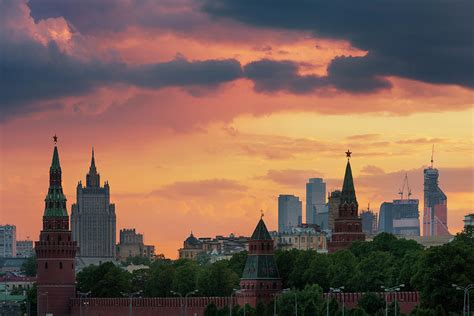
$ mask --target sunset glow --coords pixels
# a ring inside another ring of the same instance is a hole
[[[277,199],[279,194],[295,194],[305,201],[305,182],[312,177],[323,177],[331,190],[342,187],[347,148],[353,152],[351,161],[359,208],[364,210],[368,205],[377,212],[382,202],[396,199],[406,172],[415,198],[420,200],[420,213],[423,206],[423,168],[429,165],[434,144],[434,165],[440,172],[439,182],[448,198],[448,227],[453,234],[461,230],[463,216],[474,210],[474,98],[472,78],[465,81],[446,79],[437,73],[432,76],[390,68],[366,76],[363,71],[351,82],[330,66],[337,57],[369,58],[372,47],[349,37],[301,27],[278,27],[263,19],[258,23],[247,17],[225,15],[234,8],[215,9],[211,0],[206,8],[195,0],[144,1],[134,7],[131,2],[99,1],[110,13],[99,14],[101,9],[62,10],[61,4],[40,6],[41,1],[1,1],[0,45],[2,49],[0,69],[13,72],[0,78],[0,166],[0,223],[17,225],[18,239],[37,239],[40,230],[53,147],[52,136],[57,134],[68,213],[76,198],[76,184],[88,173],[92,145],[101,181],[109,180],[112,202],[116,204],[117,229],[135,228],[144,235],[146,243],[156,245],[156,252],[175,259],[179,247],[191,231],[198,237],[233,234],[249,236],[263,209],[269,230],[277,228]],[[387,58],[379,52],[384,66]]]

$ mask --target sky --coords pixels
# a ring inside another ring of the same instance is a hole
[[[174,258],[191,230],[198,237],[235,234],[250,235],[263,210],[268,228],[277,229],[277,199],[279,194],[297,194],[305,204],[305,182],[312,177],[324,177],[328,191],[341,188],[348,148],[353,152],[351,162],[360,210],[369,207],[378,213],[381,202],[396,199],[406,173],[414,198],[420,199],[420,211],[423,206],[423,169],[429,165],[434,144],[434,166],[440,170],[439,182],[448,197],[448,225],[452,234],[462,229],[464,215],[474,210],[474,113],[473,2],[469,0],[402,0],[362,1],[232,0],[163,0],[124,1],[0,0],[0,223],[16,224],[18,239],[38,239],[53,148],[52,135],[57,134],[68,212],[75,199],[77,181],[85,181],[94,145],[96,163],[102,181],[109,180],[112,202],[116,203],[117,229],[135,228],[144,235],[145,243],[156,245],[156,252]]]

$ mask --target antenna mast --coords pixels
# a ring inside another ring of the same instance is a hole
[[[432,146],[431,164],[431,169],[433,169],[433,165],[434,159],[433,160],[434,154],[434,143]]]

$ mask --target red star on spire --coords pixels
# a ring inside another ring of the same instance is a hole
[[[53,136],[53,140],[56,145],[58,138],[56,135],[56,134]]]
[[[346,157],[349,159],[351,156],[352,152],[348,149],[347,153],[346,151],[345,154],[346,152]]]

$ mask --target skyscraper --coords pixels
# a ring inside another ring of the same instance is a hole
[[[331,192],[328,198],[328,228],[330,231],[334,230],[334,222],[338,215],[340,202],[341,202],[341,192],[340,190],[336,190],[332,192]]]
[[[334,229],[332,233],[332,237],[331,242],[328,243],[328,251],[331,253],[344,249],[349,246],[352,242],[365,240],[365,236],[362,230],[362,223],[360,218],[358,215],[358,206],[352,174],[350,162],[351,153],[348,149],[346,153],[347,157],[347,162],[343,184],[343,187],[340,196],[340,200],[338,216],[334,219]]]
[[[393,233],[393,202],[383,202],[380,207],[379,216],[378,232],[382,232]]]
[[[77,248],[76,242],[71,240],[71,232],[69,229],[69,219],[66,207],[66,198],[63,192],[62,185],[62,175],[57,147],[55,145],[54,149],[52,163],[50,169],[50,177],[48,193],[45,199],[45,208],[43,216],[43,227],[40,233],[39,240],[35,244],[35,249],[37,261],[37,305],[38,315],[42,316],[46,315],[65,316],[71,314],[70,307],[70,299],[76,295],[75,282],[75,256]],[[54,136],[55,143],[58,137]]]
[[[302,204],[298,197],[293,195],[279,195],[278,202],[278,231],[283,232],[289,230],[293,227],[300,225],[302,221]]]
[[[320,218],[319,222],[325,222],[327,227],[327,214],[328,210],[326,204],[326,184],[322,178],[310,178],[306,186],[306,223],[311,224],[317,224],[321,226],[318,222],[318,217],[325,217],[326,220]]]
[[[439,172],[437,168],[433,168],[433,160],[432,158],[430,167],[424,169],[424,203],[423,226],[423,236],[450,235],[447,224],[447,197],[438,185]]]
[[[84,188],[80,180],[77,186],[77,202],[72,205],[71,219],[72,235],[74,241],[77,241],[79,247],[78,260],[84,264],[98,264],[105,261],[111,261],[115,259],[116,251],[116,224],[115,205],[110,203],[110,190],[108,182],[105,182],[103,187],[100,186],[100,175],[97,171],[95,163],[94,150],[92,150],[92,155],[90,168],[86,178],[86,185]]]
[[[16,246],[16,226],[14,225],[10,225],[6,224],[8,225],[0,225],[0,257],[16,257],[17,253]]]
[[[365,234],[370,235],[374,235],[377,231],[377,214],[368,208],[367,209],[367,210],[362,211],[360,215],[362,222],[362,230]]]
[[[420,236],[419,207],[418,209],[419,199],[397,199],[392,202],[383,202],[380,208],[379,221],[379,232],[386,232],[401,236]]]

